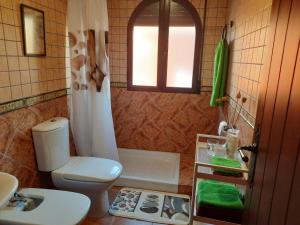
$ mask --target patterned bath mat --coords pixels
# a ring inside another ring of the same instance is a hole
[[[117,196],[111,206],[109,211],[111,215],[117,216],[137,219],[146,221],[159,223],[172,224],[185,225],[189,223],[190,212],[189,208],[190,204],[190,200],[189,196],[177,194],[144,190],[139,189],[127,188],[123,188],[118,192]]]

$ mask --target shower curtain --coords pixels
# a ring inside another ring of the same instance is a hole
[[[106,52],[105,35],[105,31],[108,31],[108,24],[107,5],[106,0],[68,0],[68,29],[72,76],[71,115],[71,124],[74,140],[78,155],[83,156],[92,156],[118,160],[118,155],[113,124],[110,98],[109,60]]]

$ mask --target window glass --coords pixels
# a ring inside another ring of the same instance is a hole
[[[170,21],[168,43],[168,54],[167,77],[167,87],[176,87],[191,88],[193,79],[194,58],[195,44],[196,30],[194,22],[192,17],[188,11],[184,7],[177,3],[171,0],[170,15]]]
[[[132,76],[132,85],[149,86],[157,86],[157,71],[158,43],[159,21],[159,1],[144,8],[137,18],[133,30],[133,53]]]

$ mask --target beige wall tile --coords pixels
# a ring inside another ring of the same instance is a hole
[[[21,83],[20,72],[18,71],[13,71],[9,73],[10,75],[10,82],[11,86],[18,85]]]
[[[10,86],[9,73],[7,72],[0,72],[0,87],[5,87]]]
[[[6,56],[0,56],[0,71],[8,71],[8,67],[7,58]]]
[[[41,93],[40,88],[40,84],[38,83],[32,83],[31,85],[31,89],[32,95],[37,95]]]
[[[5,42],[4,40],[0,40],[0,56],[6,55],[6,51]]]
[[[17,42],[13,41],[5,41],[6,51],[8,56],[17,56],[18,54],[17,46]]]
[[[0,103],[10,100],[39,94],[48,92],[48,84],[47,80],[52,83],[51,90],[62,87],[63,83],[67,76],[70,77],[70,69],[66,71],[66,67],[70,67],[69,58],[67,58],[69,50],[66,46],[67,35],[66,22],[66,0],[57,0],[0,0],[0,85],[1,89],[0,96]],[[45,11],[46,37],[46,42],[47,50],[51,49],[45,57],[27,57],[23,55],[22,34],[20,12],[20,2]],[[58,74],[56,79],[61,79],[58,83],[51,80],[55,79],[52,70],[57,70]],[[54,54],[52,54],[52,49],[55,49]],[[36,84],[31,86],[32,82]],[[68,59],[68,63],[64,62]],[[2,87],[7,87],[4,90]]]
[[[29,68],[28,57],[19,57],[19,62],[20,70],[28,70]]]
[[[8,40],[16,41],[16,38],[15,27],[10,25],[3,24],[4,37],[7,41]]]
[[[257,0],[246,1],[240,0],[229,0],[228,5],[228,21],[236,21],[233,27],[228,30],[228,40],[233,47],[230,53],[232,59],[229,63],[229,67],[227,89],[227,93],[235,100],[236,92],[241,91],[242,95],[248,98],[247,104],[245,104],[243,108],[254,117],[255,117],[257,106],[259,80],[261,69],[264,64],[264,58],[265,52],[267,31],[270,17],[271,4],[269,2]]]
[[[30,83],[31,82],[30,75],[29,71],[27,70],[23,71],[20,71],[21,83],[23,84]]]
[[[4,25],[0,24],[0,39],[4,39],[4,35],[3,26]]]
[[[13,7],[12,0],[1,0],[0,3],[1,6],[12,9]]]
[[[31,84],[25,84],[21,86],[22,88],[22,93],[23,97],[30,97],[31,95]]]
[[[12,100],[11,97],[11,88],[9,87],[3,87],[5,88],[0,88],[0,103],[7,102]]]
[[[11,9],[6,8],[2,7],[1,8],[2,22],[5,24],[14,25],[14,11]]]
[[[18,57],[16,57],[8,56],[7,59],[8,63],[8,67],[10,71],[20,70],[19,69],[19,64]]]
[[[37,70],[30,70],[30,78],[31,82],[38,82],[39,80],[39,71]]]
[[[21,99],[23,97],[22,94],[22,89],[20,85],[18,86],[12,86],[11,89],[12,96],[12,100]]]

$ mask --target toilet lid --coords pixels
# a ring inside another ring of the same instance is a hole
[[[71,157],[67,164],[60,168],[54,172],[60,174],[66,179],[79,181],[94,182],[109,182],[114,180],[120,176],[122,170],[122,166],[119,162],[112,160],[102,158],[90,157]]]

